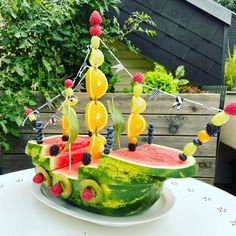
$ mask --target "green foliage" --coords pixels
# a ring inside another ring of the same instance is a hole
[[[185,79],[180,79],[184,77],[185,73],[184,66],[182,66],[182,65],[177,68],[175,72],[175,76],[170,72],[166,70],[164,66],[157,63],[155,63],[155,67],[154,71],[150,71],[144,74],[144,80],[143,84],[147,85],[151,87],[160,89],[161,90],[166,92],[175,94],[179,93],[179,87],[183,85],[185,85],[190,82],[189,81]],[[144,92],[148,93],[152,91],[151,89],[144,87],[143,90]]]
[[[122,114],[120,110],[113,105],[114,103],[110,101],[107,101],[108,105],[109,112],[113,121],[114,133],[114,144],[119,144],[119,136],[121,135],[125,128],[125,122]]]
[[[215,0],[216,2],[227,8],[232,11],[236,12],[236,0]]]
[[[224,75],[225,85],[226,85],[228,90],[232,91],[236,91],[236,47],[235,45],[233,53],[231,55],[230,49],[228,49],[228,54],[225,65],[225,71]]]
[[[89,26],[89,19],[90,15],[94,9],[99,10],[102,15],[103,21],[103,40],[107,42],[113,40],[120,39],[129,42],[126,38],[127,34],[135,30],[150,34],[153,34],[140,26],[142,22],[152,22],[150,18],[142,13],[136,13],[127,21],[132,21],[135,27],[127,28],[128,23],[124,23],[124,32],[116,18],[109,19],[103,14],[108,10],[108,6],[118,12],[118,8],[119,0],[108,0],[104,1],[90,0],[72,0],[68,1],[64,0],[58,1],[42,0],[0,0],[1,17],[0,42],[0,105],[1,109],[0,118],[0,145],[6,149],[10,148],[7,139],[8,135],[19,136],[19,129],[24,117],[24,108],[36,106],[35,90],[48,99],[54,94],[62,91],[63,80],[68,77],[73,78],[76,74],[86,54],[87,47],[90,43]],[[108,79],[111,78],[109,87],[110,91],[114,91],[114,85],[118,80],[117,76],[112,77],[112,72],[110,67],[110,63],[107,59],[102,68]]]

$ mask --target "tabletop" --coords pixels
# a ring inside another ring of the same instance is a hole
[[[227,236],[236,235],[236,197],[205,183],[191,178],[181,179],[169,179],[164,185],[169,188],[175,197],[175,205],[169,213],[162,217],[152,222],[126,227],[109,227],[87,222],[62,213],[45,205],[36,199],[32,193],[32,178],[34,174],[33,168],[28,170],[20,171],[0,176],[0,235],[5,236],[13,236],[17,235],[26,236],[50,235],[63,236],[105,236],[122,235],[123,236],[135,234],[135,236],[151,235],[166,236],[179,235],[183,236],[187,235],[196,236],[214,235]]]

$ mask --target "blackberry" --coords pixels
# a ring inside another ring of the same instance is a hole
[[[90,137],[94,134],[92,132],[88,131],[88,136]]]
[[[152,138],[148,137],[147,142],[148,144],[152,144]]]
[[[63,135],[62,137],[62,141],[68,141],[69,140],[69,136]]]
[[[154,128],[154,125],[151,123],[149,123],[149,128]]]
[[[107,128],[107,132],[110,134],[114,132],[114,130],[113,126],[108,126]]]
[[[107,149],[110,150],[111,149],[111,145],[110,145],[106,143],[104,146],[106,150]]]
[[[87,152],[84,152],[82,155],[82,163],[85,165],[89,165],[91,162],[91,154]]]
[[[113,139],[107,139],[107,143],[108,145],[112,145],[113,143]]]
[[[209,136],[214,137],[212,136],[217,136],[217,135],[220,131],[220,127],[216,126],[212,125],[214,124],[208,123],[206,127],[206,132],[207,132]]]
[[[128,149],[131,151],[135,151],[136,149],[136,144],[129,143],[128,145]]]
[[[151,134],[152,132],[153,134],[154,128],[148,128],[148,130]]]
[[[187,159],[187,158],[183,153],[179,153],[179,159],[182,161],[186,161]]]
[[[113,139],[113,134],[108,134],[106,138],[107,139]]]
[[[110,150],[105,148],[103,152],[104,152],[104,154],[108,155],[110,152]]]
[[[203,143],[199,140],[197,139],[199,138],[195,138],[194,137],[193,142],[196,146],[201,146],[202,144]]]
[[[59,148],[57,144],[53,144],[50,148],[50,155],[53,156],[57,156],[59,153]]]

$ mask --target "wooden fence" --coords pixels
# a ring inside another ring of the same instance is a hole
[[[185,102],[178,113],[176,110],[169,110],[174,101],[174,98],[164,95],[160,95],[158,101],[148,100],[149,95],[145,94],[143,97],[147,102],[147,108],[144,114],[147,121],[153,123],[155,126],[155,132],[154,143],[168,146],[179,149],[182,149],[186,143],[191,142],[199,130],[204,129],[206,125],[210,120],[212,113],[199,106]],[[32,167],[31,159],[24,154],[24,150],[27,140],[35,138],[35,133],[28,121],[26,126],[21,129],[21,138],[12,140],[11,141],[13,148],[9,151],[3,154],[1,158],[1,165],[3,174],[14,171]],[[209,183],[213,183],[215,172],[215,168],[217,144],[217,138],[212,138],[210,142],[199,147],[195,156],[199,165],[199,171],[196,177],[197,178]],[[108,100],[114,99],[115,104],[123,113],[125,120],[129,113],[129,109],[131,94],[122,94],[107,94],[100,100],[106,105]],[[220,96],[215,94],[186,94],[181,96],[204,104],[207,106],[219,107]],[[85,93],[76,94],[79,98],[79,102],[75,108],[78,113],[80,124],[80,134],[87,134],[84,119],[84,110],[89,99]],[[44,130],[45,136],[61,133],[59,125],[55,126],[50,125]],[[55,110],[50,110],[46,108],[40,113],[40,118],[44,123],[47,122]],[[146,143],[147,129],[139,139],[139,144]],[[121,138],[121,142],[123,146],[127,146],[127,138],[124,133]],[[39,107],[43,101],[39,99]],[[109,124],[112,124],[111,120],[109,118]],[[105,133],[104,129],[101,133]]]

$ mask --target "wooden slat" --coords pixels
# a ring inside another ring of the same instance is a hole
[[[170,110],[170,108],[174,102],[174,98],[167,95],[160,95],[157,102],[153,100],[149,100],[150,94],[143,94],[142,97],[147,101],[147,107],[144,113],[145,114],[175,114],[179,115],[184,114],[189,114],[193,115],[198,114],[211,115],[211,112],[205,110],[200,106],[185,102],[178,113],[174,110]],[[113,98],[115,103],[115,106],[120,109],[124,113],[129,113],[130,109],[130,103],[132,94],[122,93],[110,93],[112,94],[107,94],[99,100],[107,107],[107,101]],[[218,94],[212,94],[204,93],[202,94],[180,94],[181,98],[192,100],[197,102],[202,103],[207,107],[219,107],[220,95]],[[84,113],[86,105],[90,99],[89,98],[86,93],[74,93],[79,99],[79,103],[75,106],[75,110],[80,113]],[[42,105],[45,101],[38,97],[38,107]],[[52,112],[56,109],[50,111],[47,107],[40,112]],[[58,100],[58,106],[62,100]]]
[[[214,178],[196,178],[196,179],[211,185],[215,184],[214,183]]]
[[[199,168],[199,170],[196,176],[194,177],[210,177],[214,178],[215,174],[215,158],[210,158],[200,157],[198,158],[198,157],[196,158]]]
[[[160,135],[196,135],[200,129],[204,129],[207,123],[210,119],[210,117],[197,116],[181,115],[150,115],[144,116],[147,123],[152,123],[155,127],[155,134]],[[85,115],[80,113],[78,116],[80,123],[80,133],[87,133],[85,126],[85,121],[84,123]],[[40,113],[40,120],[45,124],[50,119],[51,115],[50,113]],[[47,132],[52,133],[58,133],[58,126],[47,125]],[[21,129],[21,133],[32,133],[34,132],[28,123],[26,126]],[[109,117],[108,126],[113,124]],[[106,133],[105,128],[99,132],[102,133]],[[124,119],[127,120],[128,115],[124,115]],[[144,134],[147,134],[147,127],[144,132]]]
[[[193,138],[191,137],[187,137],[183,136],[180,138],[181,137],[169,136],[155,136],[153,140],[153,142],[157,144],[174,148],[178,149],[182,149],[186,143],[191,142]],[[10,140],[11,145],[15,147],[14,148],[6,153],[10,154],[24,154],[27,141],[35,138],[35,134],[22,134],[22,137],[18,139],[14,139]],[[216,143],[217,139],[213,138],[208,144],[200,146],[197,151],[195,155],[196,156],[214,157],[216,154]],[[127,147],[127,137],[125,136],[121,136],[121,139],[120,137],[122,147]],[[140,137],[139,140],[139,145],[146,143],[146,137]],[[16,143],[18,144],[14,146],[15,142]],[[50,134],[46,135],[49,136]]]

